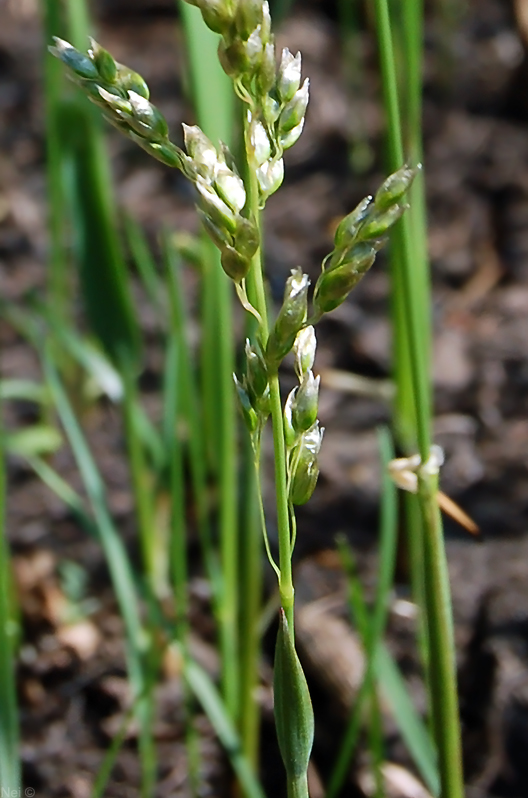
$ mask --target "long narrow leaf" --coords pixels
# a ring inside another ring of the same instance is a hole
[[[328,788],[328,798],[337,795],[344,781],[350,761],[358,741],[363,703],[369,696],[372,713],[369,739],[374,761],[379,764],[381,750],[383,745],[374,672],[375,653],[384,633],[389,605],[395,565],[397,536],[397,502],[396,489],[389,477],[387,466],[394,455],[391,438],[386,428],[378,431],[382,478],[382,496],[380,514],[380,557],[376,596],[373,612],[369,612],[365,601],[363,589],[357,574],[351,549],[343,540],[338,543],[343,564],[348,574],[351,611],[364,646],[366,658],[366,670],[361,688],[350,718],[348,726],[337,757]],[[379,766],[376,774],[379,781]]]
[[[105,554],[115,591],[126,628],[134,674],[141,680],[141,669],[139,665],[138,653],[144,648],[144,635],[141,621],[137,594],[130,562],[122,540],[113,523],[107,507],[103,482],[85,439],[51,359],[45,355],[44,364],[46,377],[60,418],[71,446],[93,510],[99,538]]]
[[[20,763],[18,745],[18,718],[14,670],[13,631],[14,627],[9,552],[5,524],[5,501],[6,495],[4,455],[2,441],[2,429],[0,421],[0,793],[10,795],[20,795]]]
[[[407,686],[393,657],[384,643],[380,641],[375,656],[375,669],[377,678],[383,693],[392,710],[394,717],[407,747],[426,785],[433,795],[438,795],[440,787],[436,756],[428,730],[416,711],[409,694]]]
[[[231,762],[233,768],[248,798],[264,798],[264,793],[259,783],[255,778],[253,770],[243,754],[239,737],[219,694],[215,686],[205,671],[195,661],[189,660],[185,666],[185,677],[192,691],[204,710]]]

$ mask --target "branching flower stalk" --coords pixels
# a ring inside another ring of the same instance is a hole
[[[308,798],[307,770],[313,739],[313,713],[306,681],[294,646],[294,594],[292,560],[296,534],[295,507],[308,501],[315,488],[319,472],[318,459],[324,431],[317,420],[319,380],[312,372],[316,349],[315,322],[341,304],[372,265],[380,248],[385,244],[388,231],[408,208],[403,199],[418,170],[404,166],[388,178],[374,197],[366,197],[336,228],[333,250],[325,259],[313,293],[312,307],[309,313],[309,277],[297,267],[286,281],[282,306],[272,326],[268,323],[259,216],[268,197],[278,189],[284,177],[283,154],[301,135],[309,97],[309,79],[301,83],[301,54],[284,49],[277,63],[268,3],[261,0],[192,0],[191,4],[198,6],[208,27],[220,35],[219,59],[245,107],[244,136],[247,164],[245,183],[230,151],[224,144],[214,145],[198,126],[184,126],[184,150],[170,140],[167,121],[149,99],[149,91],[142,77],[118,62],[94,40],[86,55],[59,38],[50,51],[67,65],[71,77],[101,109],[107,120],[157,159],[180,170],[194,184],[197,194],[197,211],[208,234],[220,251],[222,268],[233,282],[242,305],[257,321],[254,339],[245,343],[245,373],[234,381],[244,422],[249,430],[258,474],[261,438],[267,419],[271,417],[274,448],[279,560],[274,562],[262,512],[266,551],[278,578],[282,606],[275,660],[275,715],[279,744],[287,775],[289,797]],[[282,406],[279,377],[280,364],[293,349],[298,383]]]

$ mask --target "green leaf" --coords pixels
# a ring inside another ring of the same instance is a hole
[[[380,642],[376,650],[374,665],[377,678],[386,699],[391,707],[394,716],[406,745],[420,773],[428,788],[433,795],[438,795],[440,791],[440,785],[436,755],[431,740],[430,734],[416,711],[410,698],[408,688],[394,659],[384,643]]]
[[[296,780],[306,773],[313,743],[314,729],[314,716],[307,682],[294,646],[284,611],[281,608],[279,627],[276,644],[274,670],[274,709],[277,737],[284,765],[289,779]]]
[[[7,435],[5,443],[7,452],[11,454],[26,457],[30,457],[40,455],[51,454],[58,450],[62,444],[62,437],[56,428],[43,424],[36,424]]]
[[[9,557],[9,552],[5,526],[5,465],[3,447],[3,432],[0,426],[0,790],[1,794],[20,795],[20,770],[18,717],[14,671],[14,637],[12,582]]]
[[[0,381],[0,400],[20,400],[34,402],[38,404],[46,404],[49,400],[48,392],[43,384],[31,380],[21,379],[5,379]]]
[[[190,688],[203,708],[230,760],[233,767],[247,798],[264,798],[264,793],[243,753],[239,737],[215,686],[206,672],[195,662],[191,660],[187,660],[184,671],[186,680]]]

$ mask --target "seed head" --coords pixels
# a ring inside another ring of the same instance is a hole
[[[260,25],[262,21],[263,12],[262,7],[262,0],[238,0],[235,17],[235,22],[237,31],[243,40],[247,40],[256,27]]]
[[[298,505],[306,503],[311,497],[315,488],[319,474],[318,457],[325,428],[320,428],[317,420],[310,429],[303,434],[299,442],[292,452],[290,462],[295,465],[295,471],[290,482],[290,499],[292,503]]]
[[[250,433],[255,432],[258,426],[258,418],[256,412],[252,406],[248,393],[244,384],[240,382],[235,374],[233,374],[233,378],[235,385],[239,406],[245,423],[247,428]]]
[[[260,191],[263,198],[266,198],[277,190],[283,182],[284,176],[284,162],[282,158],[270,160],[265,162],[256,170]]]
[[[410,168],[406,165],[396,172],[389,176],[378,190],[375,196],[374,202],[377,209],[382,211],[387,209],[401,200],[410,187],[421,168],[421,164],[414,168]]]
[[[276,368],[292,347],[296,336],[306,319],[307,313],[307,297],[309,282],[308,275],[302,273],[301,269],[294,269],[286,283],[283,304],[268,340],[266,355],[268,365],[272,368]]]
[[[362,243],[355,246],[349,255],[350,260],[342,262],[339,266],[331,270],[323,271],[317,282],[314,294],[314,305],[318,313],[327,313],[334,309],[344,302],[350,292],[374,262],[377,250],[370,244]]]
[[[314,327],[310,325],[300,330],[295,339],[293,348],[295,359],[295,367],[298,378],[302,382],[303,375],[313,367],[316,349],[316,339]]]
[[[304,432],[311,428],[317,418],[320,377],[314,377],[313,372],[310,370],[304,374],[301,384],[296,392],[292,407],[292,422],[295,430],[299,433]]]
[[[358,230],[358,239],[365,240],[378,239],[385,235],[394,224],[398,221],[409,206],[406,204],[396,204],[383,211],[377,211],[367,217]]]
[[[99,45],[99,43],[90,37],[91,49],[87,52],[97,69],[100,79],[106,83],[113,84],[117,75],[117,65],[110,53]]]
[[[297,52],[295,56],[290,52],[288,48],[283,48],[277,81],[277,92],[282,102],[286,103],[292,100],[300,86],[301,74],[301,53]]]
[[[270,157],[271,153],[271,146],[270,141],[263,124],[258,120],[253,118],[250,111],[248,111],[248,116],[250,120],[250,124],[249,128],[250,134],[250,144],[254,154],[254,159],[258,166],[262,166]]]
[[[75,76],[88,80],[96,80],[100,77],[97,67],[88,55],[83,54],[66,41],[58,37],[53,37],[55,42],[55,46],[50,46],[49,51],[58,58],[73,72]]]
[[[250,259],[247,259],[237,251],[234,247],[228,246],[221,249],[221,265],[226,274],[237,284],[246,277],[249,271],[251,263]]]
[[[264,394],[268,385],[268,376],[265,362],[260,349],[256,346],[251,344],[248,338],[246,341],[245,349],[246,361],[246,369],[247,381],[250,392],[257,400]]]
[[[301,88],[296,91],[292,99],[285,106],[281,113],[279,121],[279,126],[281,133],[286,133],[300,124],[305,114],[309,99],[309,78],[306,78]]]

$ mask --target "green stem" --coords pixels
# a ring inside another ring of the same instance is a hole
[[[223,681],[224,695],[232,718],[236,718],[239,710],[238,703],[238,594],[239,573],[238,569],[239,543],[237,509],[238,500],[236,457],[236,416],[232,375],[234,371],[234,345],[232,323],[232,299],[230,282],[217,261],[215,278],[218,306],[218,349],[219,381],[216,395],[219,400],[220,447],[219,468],[221,561],[223,578],[222,599],[222,646],[226,664]]]
[[[437,501],[438,481],[436,476],[426,475],[423,471],[419,476],[419,494],[424,520],[425,595],[428,619],[429,667],[431,709],[433,729],[438,751],[442,798],[463,798],[464,794],[459,719],[458,699],[456,685],[455,650],[448,568],[442,530],[442,523]]]
[[[309,798],[307,773],[304,773],[296,778],[288,778],[287,783],[287,794],[288,798]]]
[[[19,738],[14,665],[14,627],[11,571],[5,523],[6,476],[4,459],[2,422],[0,418],[0,708],[0,791],[5,794],[20,795],[20,763],[18,749]]]
[[[423,468],[419,474],[419,486],[418,495],[424,531],[424,563],[425,603],[430,651],[428,678],[432,707],[433,725],[439,760],[442,798],[463,798],[463,784],[460,735],[457,699],[456,674],[450,595],[441,521],[437,505],[437,478],[428,474]],[[401,305],[407,330],[407,340],[418,445],[423,464],[429,459],[431,409],[427,358],[422,346],[423,322],[420,305],[424,297],[416,293],[414,251],[412,240],[411,216],[405,215],[395,229],[400,257],[395,280],[401,281]],[[375,4],[382,76],[389,134],[390,169],[399,167],[403,161],[403,150],[390,18],[387,0],[375,0]]]
[[[270,393],[274,451],[278,538],[279,546],[279,564],[280,572],[279,587],[282,606],[285,612],[292,638],[294,633],[294,592],[292,574],[290,525],[288,504],[286,458],[286,449],[284,435],[283,417],[278,374],[272,374],[270,378]]]
[[[262,252],[262,245],[253,256],[251,268],[246,279],[250,301],[253,303],[261,318],[259,333],[262,339],[261,344],[265,347],[269,333],[266,291],[264,281],[264,270]],[[247,159],[247,178],[248,206],[256,221],[259,232],[259,238],[262,243],[262,216],[259,206],[259,188],[255,168],[252,167],[251,160],[248,154]],[[247,118],[244,113],[245,139],[247,148],[249,135]]]
[[[382,745],[382,735],[378,727],[379,703],[377,697],[375,662],[376,653],[381,643],[386,625],[396,560],[397,538],[397,492],[388,472],[388,464],[395,455],[392,442],[386,430],[378,430],[382,472],[382,492],[380,514],[380,558],[375,603],[372,613],[368,613],[351,548],[342,539],[338,540],[338,548],[349,582],[349,599],[351,615],[354,619],[365,651],[366,669],[362,685],[355,702],[327,789],[327,798],[335,798],[341,791],[359,735],[364,702],[370,696],[371,726],[369,730],[374,769],[379,771],[376,765]]]
[[[423,63],[423,0],[407,0],[402,6],[402,36],[404,44],[406,96],[407,100],[404,127],[405,144],[410,162],[414,165],[423,162],[422,123]],[[425,363],[429,363],[431,346],[430,281],[430,272],[428,260],[426,204],[424,170],[422,169],[413,182],[409,195],[411,224],[415,263],[414,271],[415,283],[414,292],[420,296],[420,300],[416,303],[421,314],[421,342]],[[432,399],[429,395],[429,407]]]
[[[283,415],[278,374],[274,373],[269,376],[271,414],[273,435],[278,538],[279,542],[279,566],[280,570],[279,585],[282,606],[285,612],[291,635],[294,636],[294,594],[291,559],[291,535],[288,502],[286,458],[286,448],[284,434]],[[269,332],[261,246],[253,259],[248,279],[251,297],[262,320],[260,330],[263,347],[267,344]],[[255,218],[260,219],[258,187],[255,170],[248,157],[248,205]],[[246,143],[249,137],[246,129]]]
[[[411,164],[421,163],[423,159],[422,136],[422,71],[423,49],[423,0],[409,0],[400,7],[400,13],[396,16],[403,65],[401,84],[404,88],[403,121],[405,146]],[[395,278],[393,306],[395,337],[395,379],[397,387],[395,413],[395,428],[399,445],[406,454],[416,450],[416,428],[409,346],[407,338],[406,312],[402,281]],[[429,365],[431,352],[430,277],[427,249],[427,229],[424,173],[422,169],[411,186],[409,215],[414,249],[413,271],[414,275],[414,303],[421,315],[420,329],[423,363]],[[416,495],[408,494],[404,497],[405,523],[410,572],[410,579],[413,599],[419,608],[418,643],[424,670],[428,671],[428,639],[424,589],[424,535],[419,500]],[[429,709],[433,711],[429,689]],[[399,254],[395,246],[395,258]]]
[[[62,321],[66,320],[68,312],[68,302],[70,290],[70,279],[65,251],[65,225],[67,221],[63,185],[63,146],[60,128],[60,120],[59,116],[62,86],[62,66],[57,59],[48,57],[47,47],[52,41],[52,35],[61,35],[61,18],[58,0],[47,0],[44,4],[44,17],[45,49],[44,60],[46,128],[46,162],[48,197],[49,253],[49,274],[48,281],[50,300],[55,312]]]
[[[66,9],[68,20],[69,35],[72,43],[76,48],[84,52],[87,44],[86,40],[90,30],[90,22],[86,0],[67,0]]]
[[[254,771],[258,772],[259,728],[260,713],[255,694],[259,676],[258,671],[260,651],[260,637],[259,622],[262,600],[262,554],[263,542],[260,519],[260,487],[256,470],[253,466],[255,456],[248,434],[244,442],[244,457],[245,469],[244,484],[243,523],[244,532],[241,537],[240,558],[240,574],[242,602],[240,608],[240,734],[244,752]]]
[[[190,347],[186,338],[186,331],[188,327],[184,306],[184,296],[183,283],[180,276],[181,264],[179,256],[171,242],[169,235],[165,232],[162,238],[163,253],[167,274],[170,311],[171,335],[179,342],[178,375],[177,381],[181,404],[181,414],[187,427],[189,467],[199,536],[207,574],[213,586],[215,601],[219,600],[220,581],[218,564],[212,538],[209,511],[204,434],[201,413],[202,408],[191,360]]]
[[[423,463],[429,458],[430,438],[430,394],[427,368],[423,360],[423,351],[421,347],[421,319],[420,310],[414,300],[415,277],[411,267],[413,260],[412,230],[409,217],[406,213],[401,221],[394,227],[393,237],[398,243],[397,249],[401,254],[397,276],[401,281],[402,301],[407,327],[411,377],[414,391],[414,398],[418,444]],[[390,170],[397,170],[404,161],[400,116],[391,29],[387,0],[375,0],[378,34],[380,46],[380,58],[387,123],[389,131],[388,144]]]

